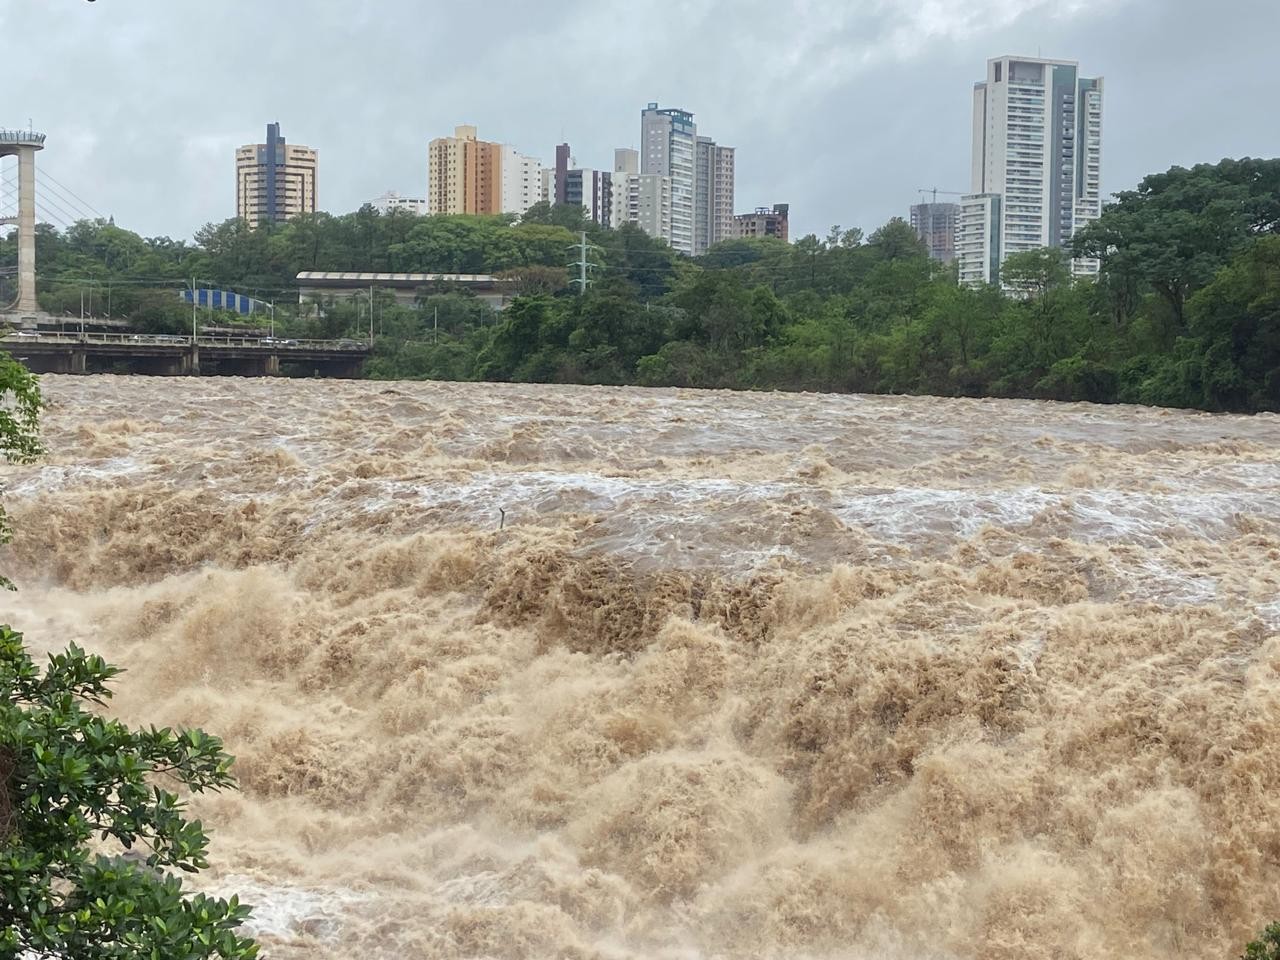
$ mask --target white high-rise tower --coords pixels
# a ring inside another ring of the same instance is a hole
[[[679,109],[659,109],[657,102],[651,102],[642,114],[640,160],[640,174],[670,178],[670,217],[669,242],[674,249],[687,255],[695,255],[695,205],[696,187],[695,164],[696,127],[692,113]]]
[[[987,80],[974,85],[973,116],[972,193],[962,199],[956,249],[961,282],[968,284],[998,282],[1000,266],[1010,254],[1047,247],[1068,247],[1075,231],[1101,214],[1100,172],[1103,80],[1081,77],[1076,62],[1022,57],[1004,57],[988,61]],[[1077,275],[1097,274],[1097,261],[1075,260],[1072,268]]]

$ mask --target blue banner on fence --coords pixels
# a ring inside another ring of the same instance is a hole
[[[201,307],[230,311],[246,316],[266,309],[265,303],[246,296],[223,290],[200,288],[195,291],[194,302]],[[187,288],[178,292],[184,303],[193,303],[193,291]]]

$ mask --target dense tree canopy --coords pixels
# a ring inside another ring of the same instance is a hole
[[[1098,221],[1077,233],[1075,254],[1100,261],[1098,279],[1076,279],[1063,252],[1036,251],[1008,258],[1001,288],[961,289],[952,270],[931,262],[908,224],[896,219],[868,234],[839,226],[790,244],[771,238],[729,240],[690,261],[631,225],[608,231],[586,219],[582,208],[537,204],[518,224],[510,217],[415,217],[400,211],[384,216],[367,207],[343,216],[316,214],[255,231],[235,220],[201,229],[192,244],[139,237],[106,222],[81,223],[61,233],[40,228],[41,300],[50,310],[76,313],[85,290],[94,311],[128,316],[148,329],[181,331],[191,320],[173,292],[192,278],[277,302],[282,324],[301,336],[369,335],[368,302],[334,303],[295,317],[296,273],[305,270],[495,273],[507,279],[521,299],[503,316],[447,285],[423,288],[412,307],[375,296],[375,354],[367,370],[378,377],[481,378],[721,387],[909,392],[1153,403],[1223,410],[1276,409],[1276,234],[1280,227],[1280,160],[1243,159],[1155,174],[1117,197]],[[585,232],[592,266],[586,296],[577,297],[567,269]],[[17,253],[0,241],[0,266]]]

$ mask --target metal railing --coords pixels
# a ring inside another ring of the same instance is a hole
[[[26,144],[43,144],[46,138],[45,134],[29,130],[13,130],[0,128],[0,142]]]
[[[10,331],[0,338],[6,341],[83,344],[158,346],[192,346],[191,336],[156,334],[134,334],[59,332],[51,331]],[[369,352],[369,343],[348,339],[297,339],[277,337],[263,337],[201,336],[194,339],[196,346],[245,348],[269,351],[314,351]]]

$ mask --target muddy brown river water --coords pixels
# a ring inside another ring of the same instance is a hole
[[[215,836],[207,887],[252,901],[267,958],[823,958],[989,959],[1231,957],[1263,923],[1280,917],[1280,419],[1026,402],[419,383],[48,376],[44,462],[2,470],[17,537],[6,558],[21,592],[0,598],[0,613],[42,650],[74,640],[127,667],[114,708],[134,723],[197,724],[225,738],[244,790],[197,805]]]

